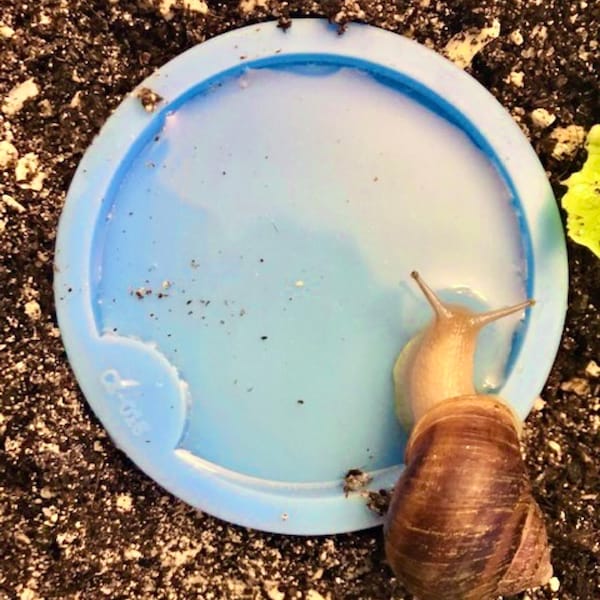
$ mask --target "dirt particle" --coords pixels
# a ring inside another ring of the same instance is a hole
[[[387,513],[391,499],[392,494],[391,490],[381,489],[378,491],[369,491],[368,494],[367,507],[372,511],[381,516],[383,516]]]
[[[348,496],[351,492],[362,491],[372,480],[372,476],[360,469],[353,468],[347,472],[344,478],[343,490],[345,495]]]
[[[139,299],[142,299],[152,294],[152,289],[143,287],[138,287],[134,292],[135,296]]]
[[[164,98],[154,91],[146,87],[141,87],[135,94],[140,101],[145,111],[149,113],[153,113],[156,109],[160,103],[164,101]]]

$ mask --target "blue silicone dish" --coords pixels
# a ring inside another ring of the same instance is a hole
[[[295,534],[328,534],[362,529],[381,523],[360,494],[343,494],[343,475],[353,467],[373,475],[372,489],[391,487],[400,473],[406,436],[394,417],[391,370],[399,349],[430,319],[429,309],[408,276],[414,268],[444,297],[485,309],[519,301],[528,293],[538,301],[525,320],[507,320],[483,332],[476,360],[478,388],[501,393],[523,419],[543,386],[557,351],[566,307],[567,267],[563,234],[553,194],[537,157],[509,115],[482,86],[444,58],[408,39],[369,26],[351,25],[343,36],[322,20],[296,20],[286,33],[271,22],[230,32],[193,48],[162,67],[122,102],[84,156],[68,193],[57,239],[55,291],[58,319],[69,359],[87,400],[117,445],[147,474],[179,498],[225,520],[263,530]],[[141,104],[143,87],[158,95],[155,107]]]

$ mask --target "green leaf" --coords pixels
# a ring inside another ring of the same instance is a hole
[[[567,226],[568,234],[574,241],[587,247],[600,258],[600,125],[594,125],[587,136],[586,145],[588,156],[581,170],[571,175],[563,184],[567,186],[568,190],[562,198],[562,205],[567,213]]]

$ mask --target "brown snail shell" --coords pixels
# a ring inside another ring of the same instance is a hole
[[[531,493],[531,488],[522,459],[515,420],[509,408],[495,396],[470,395],[444,401],[431,408],[418,422],[411,435],[406,450],[406,467],[395,488],[385,524],[385,551],[391,567],[410,591],[421,600],[483,600],[495,598],[501,594],[512,594],[547,582],[552,575],[548,542],[541,512]]]

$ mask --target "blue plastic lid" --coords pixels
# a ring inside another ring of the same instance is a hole
[[[524,323],[508,319],[483,332],[477,358],[477,384],[482,389],[499,392],[524,419],[544,384],[559,344],[566,306],[567,266],[563,234],[553,194],[537,157],[510,115],[475,80],[435,53],[403,37],[368,26],[352,25],[342,37],[323,20],[297,20],[286,34],[271,23],[236,30],[191,49],[157,71],[120,105],[86,154],[72,183],[58,230],[55,289],[58,317],[69,358],[86,398],[116,443],[152,478],[185,501],[227,521],[269,531],[302,534],[327,534],[368,528],[381,522],[359,494],[343,494],[343,476],[357,467],[373,475],[372,489],[391,487],[400,473],[406,436],[394,416],[391,370],[400,348],[430,320],[430,310],[408,275],[415,268],[442,296],[482,308],[504,306],[531,294],[538,302]]]

